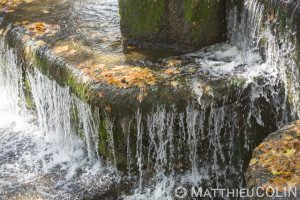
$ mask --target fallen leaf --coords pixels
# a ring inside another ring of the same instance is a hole
[[[48,10],[45,10],[41,11],[45,14],[47,14],[51,12]]]
[[[61,47],[56,47],[54,50],[55,53],[58,53],[63,52],[68,50],[70,48],[67,46],[59,46]]]
[[[171,66],[169,67],[180,65],[182,64],[182,60],[171,60],[167,61],[167,66]]]
[[[99,98],[104,98],[103,93],[105,92],[99,92],[98,95]]]
[[[131,50],[138,49],[137,47],[131,46],[127,46],[126,48]]]
[[[252,160],[251,158],[250,165],[251,166],[257,163],[258,159],[257,158],[253,158]]]
[[[206,88],[205,86],[205,91],[207,92],[211,91],[211,87],[207,86]]]
[[[143,99],[143,95],[141,93],[139,96],[138,94],[137,100],[141,101]]]
[[[274,14],[271,14],[269,18],[270,21],[273,21],[274,19]]]
[[[174,73],[175,74],[180,73],[180,71],[174,68],[170,68],[172,69],[168,69],[163,73],[168,74]]]
[[[76,53],[78,51],[76,50],[71,50],[65,53],[67,55],[72,55]]]
[[[30,36],[28,35],[24,35],[22,38],[23,43],[24,42],[28,40],[29,38],[30,40]]]
[[[26,54],[29,54],[30,52],[30,48],[27,46],[25,49]]]
[[[204,85],[202,83],[198,82],[197,85],[197,87],[202,88]]]
[[[41,40],[40,40],[36,42],[35,45],[36,48],[40,47],[46,44],[46,42]]]
[[[196,70],[196,68],[189,68],[188,71],[191,72],[195,72]]]
[[[282,174],[276,170],[273,170],[271,171],[273,175],[275,175]]]
[[[282,155],[288,157],[289,157],[295,153],[295,149],[293,148],[289,149],[287,149],[285,154],[284,152]]]
[[[173,86],[177,86],[178,84],[178,82],[176,81],[172,81],[171,84]]]
[[[289,140],[293,139],[293,137],[292,136],[287,134],[286,134],[281,135],[286,139]]]

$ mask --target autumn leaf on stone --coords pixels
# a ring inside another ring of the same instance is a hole
[[[168,74],[176,74],[180,73],[180,71],[174,68],[170,68],[172,69],[168,69],[163,73]]]
[[[104,94],[103,90],[102,92],[99,92],[98,95],[99,98],[104,98],[103,94]]]
[[[173,86],[178,86],[178,82],[176,81],[172,81],[171,84]]]
[[[114,67],[109,69],[105,69],[100,73],[98,77],[99,79],[108,83],[117,85],[117,86],[125,88],[129,88],[133,86],[133,85],[139,87],[145,87],[148,85],[154,85],[156,81],[156,79],[152,73],[148,68],[144,68],[137,66],[118,65]]]
[[[35,36],[36,37],[40,37],[46,35],[50,36],[49,35],[57,33],[60,28],[58,25],[52,24],[47,24],[43,22],[37,22],[29,24],[28,24],[24,26],[29,32],[31,34]]]
[[[30,40],[30,36],[28,35],[24,35],[22,38],[23,43],[24,42],[28,40],[29,38]]]
[[[289,149],[287,149],[285,153],[281,154],[284,156],[289,157],[295,153],[295,149],[293,148]]]
[[[45,45],[47,43],[44,41],[40,40],[36,42],[35,45],[36,48],[40,47]]]
[[[141,93],[139,96],[138,94],[137,100],[142,101],[143,97],[143,95]]]
[[[295,123],[285,127],[284,132],[281,136],[281,138],[273,139],[263,142],[255,149],[255,153],[259,159],[253,158],[250,162],[249,166],[252,171],[252,174],[258,172],[268,170],[272,176],[264,177],[265,180],[262,186],[266,189],[269,187],[278,188],[280,192],[284,192],[287,189],[291,189],[295,187],[300,184],[300,168],[299,149],[300,145],[297,136],[293,136],[300,128],[294,125],[298,123]],[[256,161],[254,166],[254,161]]]
[[[71,50],[69,51],[64,53],[67,55],[73,55],[78,51],[76,50]]]
[[[182,64],[182,60],[170,60],[168,61],[167,62],[167,66],[171,67],[181,65]]]
[[[127,46],[126,49],[132,50],[139,49],[137,47],[131,46]]]
[[[191,72],[195,72],[196,70],[196,68],[188,68],[188,71]]]
[[[205,88],[205,92],[209,92],[213,89],[212,88],[208,86],[206,87]]]
[[[257,158],[253,158],[252,160],[251,158],[250,165],[251,166],[257,163],[258,159]]]
[[[63,52],[68,51],[69,47],[67,46],[59,46],[61,47],[56,47],[54,50],[55,53],[59,53]]]
[[[6,12],[13,12],[16,10],[14,10],[18,5],[22,3],[22,0],[1,0],[0,3],[0,10]]]

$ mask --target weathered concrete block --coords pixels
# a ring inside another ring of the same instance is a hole
[[[225,0],[183,0],[185,1],[172,0],[119,0],[119,8],[121,19],[121,31],[124,38],[124,44],[138,46],[144,48],[162,49],[182,51],[190,51],[209,45],[223,41],[225,32]]]

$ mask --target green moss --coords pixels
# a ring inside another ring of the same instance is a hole
[[[125,28],[129,30],[130,34],[135,35],[143,35],[144,37],[151,36],[156,33],[159,33],[166,20],[166,5],[165,0],[142,0],[144,1],[136,0],[119,0],[119,11],[121,18],[121,24],[123,24]]]
[[[32,96],[31,92],[31,88],[28,81],[27,77],[26,75],[24,79],[25,89],[25,98],[26,104],[29,109],[34,109],[35,107],[35,106]]]
[[[65,81],[70,88],[70,90],[74,93],[82,100],[86,102],[88,99],[88,88],[89,88],[88,84],[84,84],[80,82],[79,78],[75,76],[71,73],[66,73],[68,74],[64,76]]]
[[[99,137],[98,150],[100,154],[108,158],[112,157],[110,155],[108,144],[109,136],[107,132],[106,125],[106,121],[103,119],[100,124],[99,131]]]
[[[196,28],[198,26],[205,28],[205,25],[211,23],[211,19],[215,13],[214,14],[214,10],[210,9],[213,8],[213,4],[216,2],[212,0],[186,0],[184,1],[185,19],[191,24],[192,30],[192,32],[195,33],[198,31],[195,31],[200,29]]]

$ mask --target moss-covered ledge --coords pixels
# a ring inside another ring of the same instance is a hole
[[[175,0],[119,0],[119,7],[121,19],[121,30],[124,37],[124,44],[145,48],[174,50],[184,52],[195,50],[205,46],[224,41],[226,28],[225,5],[225,0],[185,0],[181,1]]]
[[[258,98],[255,102],[251,102],[250,95],[252,84],[247,84],[243,77],[235,76],[222,76],[218,79],[211,79],[210,75],[203,73],[203,63],[197,62],[197,58],[189,58],[165,51],[149,51],[133,48],[123,48],[117,31],[119,26],[118,20],[113,21],[109,24],[103,23],[115,13],[109,11],[109,16],[103,16],[103,12],[93,14],[99,18],[91,18],[82,15],[93,11],[84,12],[72,4],[73,1],[47,0],[38,0],[33,2],[24,1],[12,8],[4,8],[0,13],[2,21],[0,28],[1,39],[10,50],[14,51],[17,56],[18,62],[23,69],[24,83],[28,105],[34,109],[34,105],[30,101],[30,84],[28,84],[27,74],[38,70],[61,86],[70,88],[70,92],[90,105],[100,117],[98,151],[103,158],[114,164],[121,170],[126,171],[128,167],[128,163],[132,163],[131,169],[133,173],[143,169],[145,173],[151,173],[145,169],[150,168],[157,164],[155,152],[149,152],[153,154],[148,161],[149,146],[154,143],[164,143],[165,137],[172,137],[172,142],[167,143],[167,151],[180,156],[168,156],[170,167],[180,171],[191,167],[189,142],[184,133],[190,132],[201,129],[201,140],[197,141],[197,153],[209,163],[213,152],[209,150],[210,146],[210,141],[215,139],[214,126],[210,124],[215,118],[210,116],[223,113],[225,118],[234,120],[222,124],[222,129],[218,132],[223,151],[228,151],[226,130],[233,130],[231,136],[235,143],[235,149],[233,155],[225,158],[227,163],[233,163],[240,164],[240,158],[249,158],[248,152],[244,150],[245,136],[239,133],[246,131],[253,132],[251,139],[256,140],[272,130],[276,121],[272,120],[273,101],[267,102],[262,98]],[[253,104],[263,105],[260,111],[261,118],[266,127],[261,126],[254,118],[248,119],[243,114],[250,112]],[[144,156],[143,163],[138,164],[136,155],[127,152],[132,152]],[[261,76],[257,80],[258,84],[265,84]],[[194,124],[189,124],[193,117],[197,117]],[[153,123],[159,116],[163,119]],[[78,116],[74,116],[74,122],[78,121]],[[98,21],[104,17],[104,22]],[[219,67],[217,64],[209,67]],[[81,13],[74,16],[74,12]],[[203,124],[197,122],[202,120]],[[232,114],[236,114],[234,119]]]
[[[27,105],[34,110],[34,104],[32,100],[27,74],[33,73],[36,69],[63,87],[69,87],[71,93],[90,105],[96,113],[98,110],[101,122],[99,126],[99,153],[105,158],[116,165],[122,170],[126,170],[128,145],[126,141],[130,132],[130,152],[137,152],[136,148],[138,128],[136,122],[138,113],[142,113],[141,125],[147,127],[147,117],[163,108],[168,116],[176,112],[179,121],[179,112],[184,116],[188,109],[203,110],[197,102],[201,90],[201,98],[207,102],[214,101],[216,107],[224,105],[223,95],[231,96],[230,101],[225,103],[234,108],[234,103],[237,99],[238,88],[243,88],[243,81],[234,78],[226,80],[212,81],[195,82],[199,65],[189,60],[177,60],[173,52],[166,52],[156,51],[150,52],[137,49],[123,49],[120,39],[115,31],[119,24],[117,20],[114,24],[106,24],[99,22],[96,18],[91,20],[86,16],[83,20],[79,14],[74,18],[70,17],[76,7],[71,4],[72,1],[46,0],[38,0],[34,1],[20,1],[12,7],[4,4],[0,13],[1,20],[0,30],[1,40],[4,44],[3,54],[8,46],[17,56],[17,61],[23,70],[24,82]],[[146,153],[149,142],[149,135],[143,135],[143,153]],[[180,124],[174,124],[174,137],[180,137]],[[152,61],[156,54],[160,55],[158,60]],[[112,152],[112,142],[116,153]],[[105,35],[96,35],[96,33],[105,33]],[[74,116],[74,121],[78,120],[78,116]],[[174,163],[183,162],[176,159]],[[148,58],[150,53],[152,63]],[[204,114],[209,115],[209,109]],[[95,16],[102,15],[96,12]],[[215,95],[212,100],[212,91]],[[185,123],[183,128],[187,128]]]
[[[254,151],[247,173],[247,183],[248,189],[256,191],[260,189],[265,191],[264,192],[256,193],[251,199],[258,199],[258,195],[261,195],[267,192],[271,197],[274,190],[279,192],[278,193],[277,197],[287,197],[290,193],[290,199],[298,199],[300,194],[300,124],[300,120],[298,120],[269,135]],[[265,195],[263,199],[277,199],[274,194],[272,198]],[[296,191],[297,196],[293,195]]]

